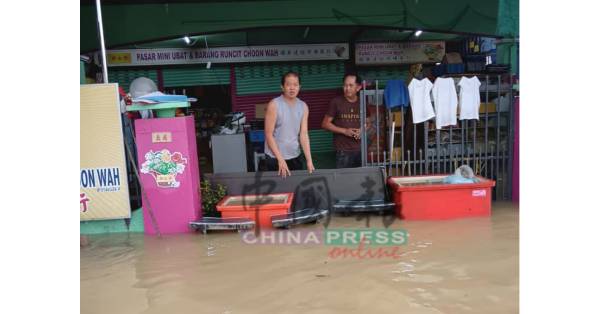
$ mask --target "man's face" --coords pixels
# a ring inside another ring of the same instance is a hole
[[[344,89],[344,94],[346,98],[354,98],[360,90],[362,86],[356,82],[356,77],[354,76],[347,76],[344,80],[343,91]]]
[[[283,92],[286,97],[293,98],[297,97],[298,94],[300,89],[299,78],[293,75],[288,75],[285,79],[284,84],[282,87]]]

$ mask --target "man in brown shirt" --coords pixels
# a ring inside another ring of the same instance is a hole
[[[360,111],[358,93],[362,87],[360,77],[355,73],[346,73],[343,79],[343,86],[344,96],[338,96],[331,100],[328,112],[326,113],[322,122],[322,128],[330,131],[334,133],[334,144],[336,151],[336,168],[352,168],[361,166],[360,127]]]

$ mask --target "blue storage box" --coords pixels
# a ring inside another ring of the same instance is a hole
[[[432,74],[437,77],[442,76],[446,74],[455,74],[464,73],[465,71],[465,65],[463,64],[439,64],[441,65],[434,66],[432,69]]]
[[[265,141],[264,130],[253,130],[249,132],[250,143],[251,142],[256,143],[263,142]]]
[[[465,72],[465,65],[463,64],[446,64],[446,73],[452,74],[463,73]]]

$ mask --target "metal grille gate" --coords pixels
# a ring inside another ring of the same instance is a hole
[[[431,120],[415,125],[407,125],[408,109],[402,108],[393,111],[386,108],[383,102],[384,90],[379,88],[379,82],[375,80],[375,89],[363,89],[360,93],[360,113],[361,125],[366,127],[361,128],[362,166],[382,167],[388,176],[403,176],[453,173],[458,166],[465,164],[470,166],[476,174],[496,181],[493,196],[494,200],[507,200],[512,198],[512,164],[514,132],[512,77],[508,74],[484,74],[477,76],[481,82],[480,95],[482,104],[480,108],[479,120],[459,120],[457,125],[437,130]],[[493,98],[497,98],[496,105],[490,104]]]

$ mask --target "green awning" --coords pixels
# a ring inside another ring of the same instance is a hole
[[[356,39],[361,40],[360,34],[357,30],[380,28],[399,30],[406,29],[421,29],[428,32],[463,34],[475,34],[491,36],[500,35],[497,25],[499,1],[456,0],[452,1],[432,0],[382,0],[369,2],[354,0],[339,1],[335,0],[238,1],[216,1],[212,0],[193,3],[141,4],[102,4],[102,12],[106,47],[110,49],[121,46],[176,38],[187,35],[244,31],[245,35],[236,35],[235,44],[254,45],[267,41],[272,44],[315,42],[322,40],[341,42]],[[98,50],[98,42],[95,5],[83,3],[80,8],[80,52],[88,52]],[[311,26],[311,30],[306,31],[305,26]]]

